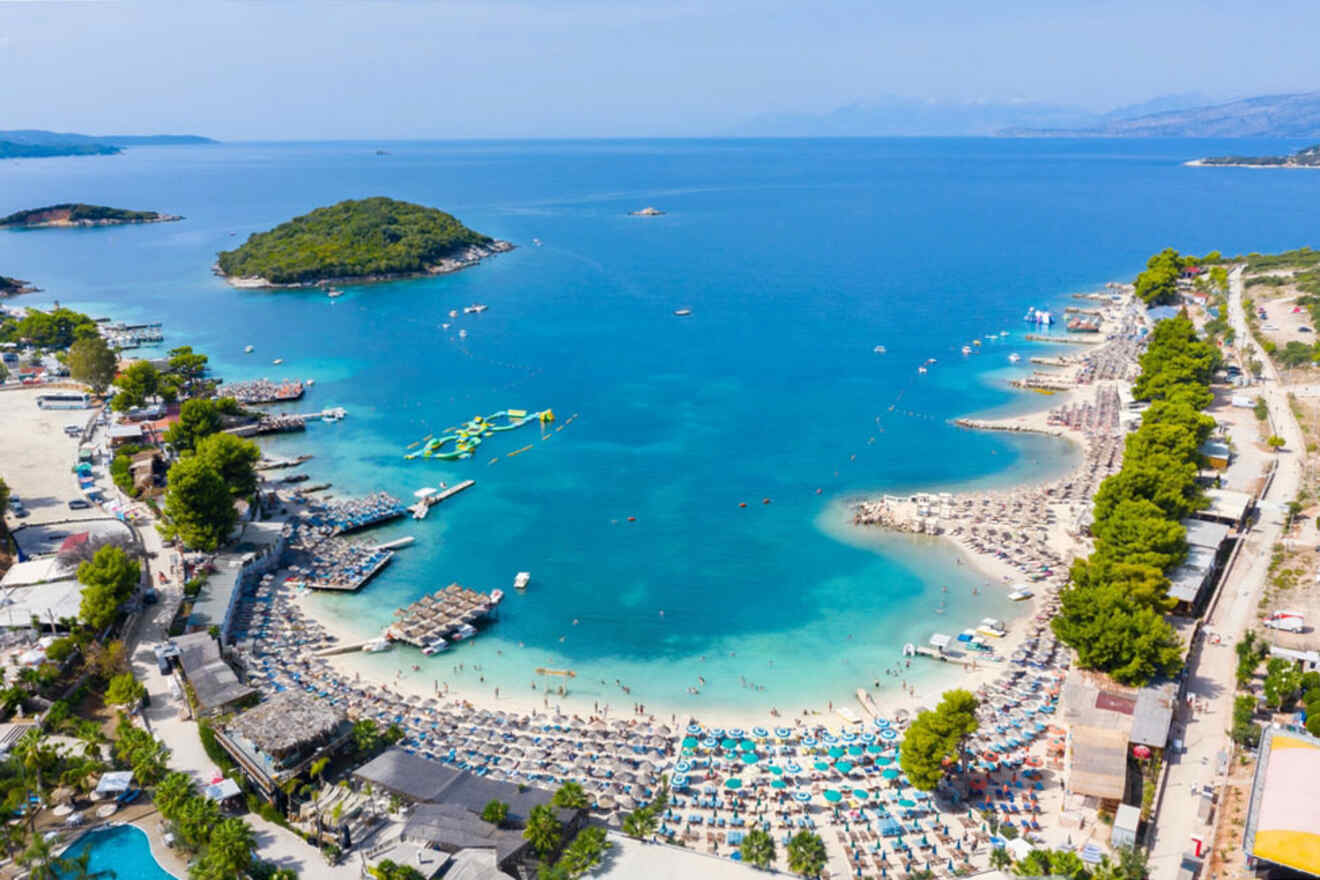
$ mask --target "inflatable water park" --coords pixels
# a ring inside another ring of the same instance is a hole
[[[499,432],[511,431],[531,423],[550,424],[556,419],[552,410],[532,411],[517,409],[506,409],[487,416],[476,416],[460,426],[447,428],[438,435],[430,435],[410,445],[404,459],[433,458],[449,461],[471,458],[484,439],[490,437]]]

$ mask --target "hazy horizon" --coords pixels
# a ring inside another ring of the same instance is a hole
[[[1008,8],[945,0],[918,9],[836,0],[811,5],[737,0],[710,3],[462,2],[395,0],[367,3],[220,3],[198,6],[107,0],[0,0],[0,73],[13,85],[4,102],[4,129],[34,128],[97,134],[194,133],[226,140],[394,140],[503,138],[694,137],[739,134],[777,120],[875,107],[935,108],[934,127],[945,108],[989,108],[1002,116],[1022,107],[1048,120],[1071,119],[1174,94],[1212,103],[1249,95],[1308,91],[1320,85],[1320,64],[1308,44],[1320,21],[1320,8],[1295,2],[1267,3],[1249,10],[1174,0],[1154,10],[1129,0],[1063,8],[1033,0]]]

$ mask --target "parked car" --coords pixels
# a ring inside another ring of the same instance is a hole
[[[90,502],[85,499],[80,498],[71,500],[68,503],[68,508],[77,510],[80,509],[87,509],[91,507]]]
[[[1311,333],[1312,329],[1308,326],[1302,325],[1304,326],[1299,326],[1298,331],[1301,333]]]
[[[18,518],[24,518],[29,515],[29,511],[25,508],[20,505],[16,508],[12,510],[14,516]]]

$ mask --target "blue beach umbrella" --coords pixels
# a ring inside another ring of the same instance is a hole
[[[711,737],[703,739],[700,744],[703,748],[712,749],[718,746],[718,741]]]
[[[860,736],[861,741],[868,744],[876,742],[876,735],[868,731],[862,733]]]
[[[687,733],[694,736],[700,735],[702,732],[702,728],[697,724],[690,724],[687,729]]]
[[[852,793],[856,797],[862,800],[866,800],[870,798],[870,792],[863,789],[855,788]]]
[[[766,765],[765,769],[769,772],[775,775],[782,775],[784,771],[780,766],[771,764],[773,765]]]
[[[835,765],[835,769],[841,773],[849,773],[853,768],[853,764],[850,762],[840,760]]]
[[[795,791],[793,797],[798,801],[804,803],[809,802],[812,796],[809,791],[798,789],[800,790]]]
[[[881,774],[883,778],[891,780],[898,778],[901,774],[899,770],[891,767],[884,770]]]
[[[880,733],[881,738],[885,740],[893,740],[897,738],[897,733],[892,728],[886,727]]]
[[[891,764],[893,760],[891,757],[885,756],[880,756],[875,759],[875,763],[878,765],[886,766]]]
[[[679,774],[684,774],[690,771],[691,765],[685,761],[680,761],[675,764],[675,771]]]
[[[838,746],[833,746],[828,749],[827,755],[832,758],[838,758],[843,756],[845,752],[843,748]]]
[[[802,738],[802,744],[809,747],[815,747],[818,743],[817,739],[809,735]]]
[[[683,739],[681,743],[682,748],[687,749],[691,749],[696,748],[699,742],[695,736],[688,736]]]
[[[741,778],[731,777],[725,780],[724,785],[725,789],[735,790],[740,788],[742,784]]]
[[[739,728],[731,728],[727,730],[727,735],[732,738],[738,739],[742,739],[745,734],[743,730]]]
[[[839,741],[837,737],[827,732],[820,738],[825,742],[831,744],[837,743]]]
[[[863,747],[856,745],[850,745],[847,750],[848,754],[854,757],[861,756],[864,752]]]
[[[790,729],[783,727],[776,727],[774,730],[775,736],[781,739],[788,739],[792,737],[792,732]]]
[[[874,726],[878,728],[883,729],[890,727],[890,722],[883,718],[875,718],[873,722]]]
[[[736,740],[729,738],[725,738],[720,743],[721,748],[725,750],[731,750],[736,748],[738,744]]]
[[[817,770],[823,772],[830,770],[830,765],[823,761],[816,761],[813,766]]]
[[[759,727],[755,727],[751,729],[753,735],[759,738],[765,738],[769,736],[769,732],[765,728]]]
[[[757,755],[753,752],[742,752],[739,759],[745,764],[749,765],[757,763],[759,759]]]
[[[771,787],[777,789],[783,789],[787,787],[787,783],[781,779],[776,779],[771,782]]]
[[[823,793],[824,798],[827,802],[834,803],[841,801],[842,795],[839,791],[832,789],[826,789]]]
[[[786,769],[788,773],[796,775],[801,774],[803,771],[801,766],[794,762],[790,762],[786,764]]]
[[[752,740],[744,738],[740,744],[740,748],[744,751],[754,751],[756,748],[756,743]]]
[[[857,741],[858,737],[856,733],[850,731],[846,731],[841,734],[840,738],[847,743],[851,743]]]
[[[877,744],[871,744],[866,747],[866,751],[870,754],[875,755],[880,755],[884,752],[884,748]]]

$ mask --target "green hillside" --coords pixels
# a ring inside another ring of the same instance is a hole
[[[219,269],[228,277],[261,277],[274,284],[292,284],[319,280],[423,273],[440,261],[468,248],[493,244],[493,239],[466,227],[450,214],[431,208],[382,197],[349,200],[315,210],[265,232],[254,234],[237,249],[219,253]]]

